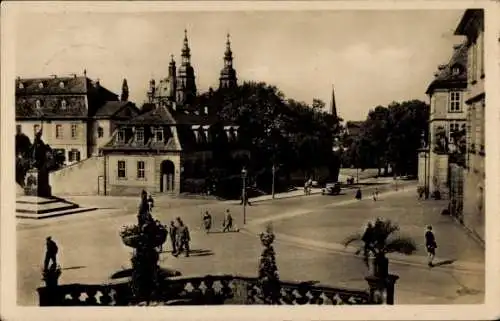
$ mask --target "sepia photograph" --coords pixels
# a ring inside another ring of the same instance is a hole
[[[499,238],[487,231],[486,217],[497,212],[497,182],[486,184],[486,171],[496,178],[497,147],[486,147],[487,138],[499,124],[498,106],[486,109],[486,90],[493,87],[485,82],[488,70],[498,79],[496,50],[486,51],[500,42],[489,1],[470,6],[399,7],[337,8],[327,1],[315,8],[304,1],[299,9],[278,4],[252,8],[252,2],[201,6],[157,3],[98,3],[87,6],[63,2],[2,6],[2,15],[9,16],[9,38],[9,69],[2,72],[2,96],[9,96],[7,105],[2,101],[2,138],[12,150],[2,147],[2,167],[13,159],[7,189],[2,179],[2,193],[9,191],[13,208],[2,207],[2,221],[9,220],[10,237],[2,237],[2,264],[13,265],[7,278],[12,279],[11,300],[17,307],[155,307],[164,310],[195,306],[288,306],[289,314],[298,306],[417,306],[469,306],[481,309],[490,286],[499,288],[500,280],[487,278],[486,249]],[[191,312],[203,318],[202,309]],[[2,23],[2,41],[7,32]]]

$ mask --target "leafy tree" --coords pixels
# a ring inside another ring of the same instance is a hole
[[[324,101],[320,100],[321,99],[314,98],[312,104],[312,108],[316,111],[323,111],[326,105]]]

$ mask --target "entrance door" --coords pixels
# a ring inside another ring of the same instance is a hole
[[[172,161],[168,160],[164,160],[161,164],[160,186],[160,192],[164,193],[165,192],[173,192],[175,188],[175,183],[174,179],[175,171],[175,167]]]

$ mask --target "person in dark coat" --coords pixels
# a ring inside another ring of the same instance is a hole
[[[47,271],[49,267],[49,264],[52,260],[52,263],[50,267],[54,266],[55,267],[57,263],[57,259],[58,247],[56,243],[52,240],[51,236],[46,237],[46,251],[44,263],[44,271]]]
[[[178,217],[177,220],[177,245],[178,251],[176,254],[176,256],[184,252],[186,257],[189,257],[190,247],[189,248],[190,239],[190,235],[188,227],[184,224],[182,220]]]
[[[428,256],[428,263],[429,267],[433,267],[433,262],[435,255],[435,250],[437,247],[437,245],[434,234],[432,231],[432,226],[429,225],[425,234],[426,250],[427,248]]]
[[[358,188],[356,192],[355,198],[358,200],[361,200],[362,198],[362,193],[360,188]]]
[[[175,225],[174,221],[171,221],[170,224],[169,229],[169,233],[172,249],[172,255],[176,256],[177,254],[177,248],[176,244],[177,234],[177,228]]]
[[[139,227],[142,227],[146,222],[147,218],[149,215],[149,211],[150,207],[148,201],[147,192],[143,190],[141,194],[141,199],[138,212],[138,223]]]
[[[153,198],[151,194],[150,193],[147,200],[149,207],[149,212],[151,213],[154,206],[154,202]]]
[[[209,233],[212,225],[212,218],[208,211],[206,211],[204,216],[203,217],[204,228],[205,228],[207,234]]]
[[[226,212],[226,214],[223,225],[223,232],[227,232],[232,230],[233,226],[233,219],[230,213],[229,209],[227,209]]]

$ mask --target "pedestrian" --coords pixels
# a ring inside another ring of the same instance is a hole
[[[432,231],[432,227],[433,226],[429,225],[425,234],[425,239],[428,256],[428,263],[429,267],[433,267],[434,266],[433,262],[435,255],[435,250],[437,247],[437,245],[434,234]]]
[[[176,256],[184,252],[186,257],[189,257],[190,247],[189,248],[190,236],[189,230],[188,228],[178,216],[177,221],[177,243],[178,251],[176,254]]]
[[[211,228],[212,222],[212,218],[208,211],[206,211],[204,216],[203,217],[203,221],[205,230],[207,234],[209,233]]]
[[[362,193],[360,188],[358,188],[356,192],[355,198],[358,200],[361,200],[362,198]]]
[[[223,224],[223,232],[227,232],[232,230],[233,226],[233,219],[230,213],[229,209],[227,209],[226,212],[225,218]]]
[[[176,244],[177,236],[177,227],[174,222],[175,221],[171,221],[170,224],[169,228],[169,232],[172,249],[172,255],[176,256],[177,254],[177,248]]]
[[[44,262],[44,271],[48,271],[49,267],[49,263],[53,262],[50,266],[51,269],[55,268],[57,264],[57,259],[58,247],[56,243],[52,240],[51,236],[46,237],[46,250]]]
[[[152,210],[154,206],[154,201],[151,193],[150,193],[148,198],[147,200],[149,208],[149,212],[152,213]]]
[[[369,260],[368,262],[370,252],[373,247],[375,241],[374,236],[374,228],[371,222],[368,222],[367,226],[364,233],[362,237],[363,245],[363,259],[367,267],[369,266]]]
[[[141,193],[141,199],[140,203],[137,218],[138,216],[138,224],[141,229],[146,222],[147,218],[149,215],[149,210],[150,210],[148,202],[147,192],[144,189]]]

